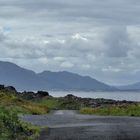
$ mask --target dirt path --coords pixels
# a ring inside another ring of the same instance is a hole
[[[43,130],[39,139],[37,140],[140,140],[140,118],[134,117],[111,117],[84,115],[77,114],[77,112],[76,111],[58,110],[60,111],[55,111],[51,113],[48,115],[30,115],[24,116],[23,115],[22,120],[38,125],[43,126],[48,126],[49,128]]]

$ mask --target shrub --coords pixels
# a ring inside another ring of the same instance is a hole
[[[18,119],[18,115],[16,111],[5,107],[0,107],[0,140],[27,140],[31,139],[39,134],[39,130],[40,130],[39,128],[34,126],[34,127],[30,125],[30,126],[27,124],[23,123]]]

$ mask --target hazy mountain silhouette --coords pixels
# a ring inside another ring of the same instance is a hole
[[[116,87],[121,90],[126,90],[131,91],[132,89],[132,91],[136,90],[140,90],[140,82],[138,82],[136,83],[127,85],[121,86]]]
[[[62,72],[57,72],[45,71],[41,73],[36,73],[33,71],[25,69],[20,67],[15,64],[8,62],[4,62],[0,61],[0,84],[11,85],[15,87],[19,90],[85,90],[106,91],[113,90],[117,89],[108,85],[98,81],[88,76],[83,76],[76,74],[64,71]]]

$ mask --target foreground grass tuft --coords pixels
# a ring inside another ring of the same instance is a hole
[[[20,121],[18,118],[18,115],[16,110],[10,108],[0,107],[0,140],[31,140],[38,136],[40,131],[40,128],[36,126],[29,125]]]
[[[34,103],[30,101],[27,101],[21,98],[15,94],[7,91],[0,91],[0,140],[32,140],[39,135],[40,131],[40,128],[36,126],[34,126],[30,124],[24,123],[19,120],[19,114],[44,114],[48,113],[48,108],[45,106],[38,103]]]

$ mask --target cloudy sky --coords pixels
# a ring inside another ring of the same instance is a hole
[[[101,81],[114,85],[126,84],[140,81],[140,8],[140,0],[0,0],[0,60],[13,62],[23,67],[39,72],[44,70],[61,71],[65,70],[85,75],[89,75]]]

